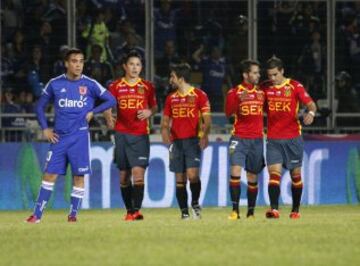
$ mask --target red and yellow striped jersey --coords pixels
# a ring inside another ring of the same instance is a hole
[[[148,109],[152,108],[153,106],[157,105],[154,86],[148,81],[140,79],[134,84],[130,84],[123,78],[110,83],[109,90],[116,99],[117,101],[117,118],[115,128],[116,131],[127,134],[138,135],[142,135],[149,134],[149,123],[148,119],[143,120],[137,119],[137,114],[139,110]]]
[[[210,106],[208,98],[205,92],[199,89],[195,88],[191,88],[185,96],[178,91],[176,91],[168,95],[166,99],[163,114],[171,118],[171,127],[170,131],[172,140],[179,139],[183,139],[187,138],[198,137],[201,129],[201,115],[210,115]]]
[[[265,109],[267,113],[267,126],[268,130],[267,137],[270,139],[286,139],[295,138],[301,135],[301,125],[298,116],[299,107],[300,103],[307,104],[313,101],[309,94],[306,91],[302,84],[297,81],[291,79],[287,79],[280,85],[274,85],[268,81],[263,83],[261,87],[264,91],[266,100]]]
[[[263,107],[265,98],[264,96],[264,92],[258,89],[258,87],[251,84],[248,84],[243,82],[243,83],[236,87],[228,91],[226,99],[225,112],[228,117],[233,114],[235,115],[235,119],[233,127],[232,135],[237,136],[241,138],[259,138],[263,136]]]

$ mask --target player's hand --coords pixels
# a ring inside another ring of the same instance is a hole
[[[313,123],[314,119],[314,116],[312,114],[308,113],[306,113],[305,115],[304,113],[303,120],[303,121],[305,125],[309,125]]]
[[[163,134],[162,137],[163,143],[167,145],[170,145],[171,143],[170,138],[168,134]]]
[[[88,112],[86,115],[86,119],[88,123],[89,123],[94,116],[93,112]]]
[[[116,121],[117,120],[113,117],[109,118],[111,119],[106,119],[106,124],[108,129],[114,129]]]
[[[207,147],[209,143],[208,138],[208,136],[204,136],[202,137],[201,137],[199,141],[199,145],[201,149],[202,150],[203,150]]]
[[[152,113],[150,109],[144,109],[142,110],[138,110],[137,114],[137,118],[141,120],[144,120],[150,117]]]
[[[169,145],[171,144],[170,136],[168,130],[164,130],[164,128],[161,132],[162,140],[164,144]]]
[[[52,143],[57,143],[59,140],[59,136],[55,133],[54,133],[52,129],[48,128],[43,130],[43,134],[48,141]]]

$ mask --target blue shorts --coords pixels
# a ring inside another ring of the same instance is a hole
[[[303,154],[304,150],[304,146],[302,136],[296,138],[290,139],[268,139],[266,147],[266,157],[267,165],[280,164],[285,168],[289,170],[302,166]]]
[[[199,144],[199,138],[188,138],[186,139],[182,139],[176,140],[171,144],[169,148],[170,166],[170,171],[176,173],[185,173],[187,168],[199,168],[200,166],[201,150]]]
[[[257,174],[261,172],[265,165],[264,160],[264,145],[263,138],[251,139],[245,139],[239,138],[235,136],[232,136],[229,142],[230,163],[232,167],[233,166],[237,165],[242,167],[247,171],[252,173]]]
[[[79,131],[77,133],[65,136],[59,136],[59,142],[50,145],[50,148],[46,159],[45,170],[46,173],[62,175],[66,175],[67,164],[70,163],[72,175],[77,176],[82,176],[86,174],[90,174],[91,172],[90,158],[89,154],[90,150],[90,137],[88,131]]]
[[[115,132],[115,139],[114,160],[119,170],[128,170],[132,168],[137,166],[145,168],[149,165],[150,146],[149,135],[139,135],[141,136],[136,135],[126,134],[118,132]]]

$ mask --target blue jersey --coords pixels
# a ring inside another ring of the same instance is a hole
[[[42,129],[48,128],[44,111],[44,107],[50,102],[54,103],[55,120],[54,131],[55,132],[60,135],[66,135],[78,132],[80,130],[88,130],[88,123],[86,120],[87,113],[91,112],[96,113],[101,112],[115,105],[116,101],[110,93],[95,80],[83,75],[77,80],[71,80],[64,74],[50,80],[44,89],[41,97],[38,102],[36,110],[39,122]],[[95,101],[98,98],[104,102],[95,108],[94,109]]]

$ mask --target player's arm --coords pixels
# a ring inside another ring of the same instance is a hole
[[[149,88],[148,104],[149,108],[140,110],[138,110],[137,117],[138,119],[143,120],[147,119],[155,114],[158,110],[155,92],[154,86],[153,88],[152,84]]]
[[[157,105],[153,106],[149,109],[146,109],[138,110],[137,114],[137,118],[141,120],[143,120],[147,119],[156,113],[158,108],[157,109]]]
[[[116,120],[114,117],[112,113],[112,109],[111,108],[106,110],[103,113],[104,119],[105,117],[106,124],[109,129],[114,129]]]
[[[171,144],[170,135],[170,117],[166,115],[163,115],[161,123],[161,134],[163,142],[163,143],[167,144]]]
[[[88,122],[92,119],[94,114],[100,113],[112,108],[113,107],[116,105],[116,100],[113,95],[98,83],[96,82],[95,94],[102,102],[101,104],[97,106],[90,112],[86,115],[86,119]]]
[[[233,90],[230,90],[227,94],[225,104],[225,114],[228,118],[234,114],[235,112],[235,108],[236,104],[235,102],[235,98],[233,94]]]
[[[304,114],[303,121],[305,125],[309,125],[313,123],[316,113],[317,107],[316,109],[316,104],[312,101],[306,104],[307,112]]]
[[[316,105],[311,97],[306,91],[302,84],[298,83],[296,87],[298,94],[299,100],[306,106],[307,110],[303,117],[303,122],[305,125],[309,125],[313,123],[316,113],[317,107],[316,109]]]
[[[200,45],[200,46],[192,55],[193,60],[197,63],[199,64],[201,61],[201,56],[204,50],[204,45]]]
[[[209,142],[208,137],[210,132],[211,126],[212,121],[211,118],[210,112],[207,112],[202,114],[203,124],[203,134],[201,138],[200,139],[200,147],[202,150],[206,148],[207,147]]]
[[[52,97],[51,89],[51,85],[48,83],[44,89],[42,94],[37,103],[35,109],[38,121],[41,128],[42,128],[44,137],[50,142],[53,143],[57,143],[59,139],[59,137],[55,132],[54,134],[53,130],[48,127],[47,121],[45,113],[45,108],[51,99]]]

